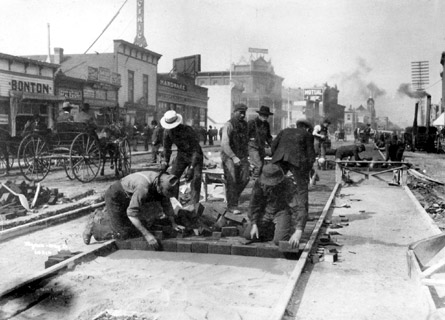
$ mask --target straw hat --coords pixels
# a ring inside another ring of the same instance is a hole
[[[162,127],[166,129],[172,129],[176,127],[180,124],[182,123],[183,119],[181,115],[176,113],[176,111],[172,110],[168,110],[161,119],[160,122]]]

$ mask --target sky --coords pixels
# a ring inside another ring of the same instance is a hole
[[[432,102],[438,104],[441,98],[440,59],[445,47],[445,1],[441,0],[218,0],[145,0],[145,34],[148,44],[147,49],[163,55],[158,66],[158,72],[169,72],[172,67],[172,60],[178,57],[201,54],[201,71],[229,70],[231,63],[238,63],[250,59],[249,47],[268,49],[267,60],[271,60],[276,74],[284,78],[283,86],[307,88],[326,83],[339,89],[339,104],[355,107],[366,104],[367,97],[374,96],[377,116],[388,116],[391,121],[402,126],[412,125],[416,100],[398,92],[401,85],[411,83],[411,61],[429,61],[429,83],[425,90],[432,95]],[[13,55],[47,54],[48,50],[48,22],[50,26],[50,48],[61,47],[66,54],[84,53],[94,42],[122,6],[119,14],[100,38],[88,52],[113,52],[113,40],[120,39],[133,42],[136,34],[136,0],[0,0],[0,52]]]

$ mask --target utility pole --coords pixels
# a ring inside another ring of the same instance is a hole
[[[290,118],[290,86],[288,89],[288,96],[287,111],[287,117],[288,119],[287,123],[287,127],[290,127],[290,121],[291,123]]]
[[[425,90],[425,85],[429,84],[429,61],[416,61],[411,63],[412,84],[418,93],[423,93]],[[423,95],[422,98],[419,98],[420,110],[420,125],[425,125],[425,113],[423,99]]]

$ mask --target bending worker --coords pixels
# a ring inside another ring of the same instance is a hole
[[[272,240],[277,245],[282,241],[288,241],[293,248],[297,248],[307,221],[307,212],[303,210],[298,210],[298,199],[293,182],[290,178],[285,176],[283,171],[278,165],[272,164],[267,164],[263,168],[260,178],[256,180],[252,192],[248,214],[249,222],[247,227],[244,232],[244,237],[250,240],[259,239],[262,241],[268,241]],[[292,221],[296,221],[294,228],[291,227]]]
[[[111,185],[105,194],[105,202],[106,210],[93,212],[90,216],[83,234],[83,240],[85,244],[89,244],[92,236],[98,241],[113,239],[126,239],[140,236],[141,234],[152,248],[157,249],[158,245],[157,241],[153,235],[143,225],[140,219],[142,211],[141,208],[145,203],[152,202],[160,202],[165,215],[169,218],[174,229],[178,230],[178,227],[174,220],[174,212],[170,200],[179,182],[176,177],[165,173],[161,174],[151,171],[143,171],[128,175],[120,180]]]
[[[191,200],[196,213],[198,208],[200,197],[202,169],[203,169],[203,153],[199,141],[198,135],[191,126],[182,124],[182,116],[173,110],[168,110],[160,121],[162,127],[165,129],[163,141],[164,151],[163,158],[161,162],[161,171],[165,171],[168,166],[172,152],[172,145],[175,144],[177,148],[177,155],[172,165],[171,173],[179,179],[186,169],[185,180],[191,184]],[[175,196],[177,199],[179,195],[179,184]]]
[[[343,160],[348,158],[352,156],[355,161],[360,161],[362,160],[359,155],[359,153],[364,152],[366,149],[364,144],[360,144],[362,145],[354,145],[342,146],[336,149],[336,151],[335,156],[336,160]]]

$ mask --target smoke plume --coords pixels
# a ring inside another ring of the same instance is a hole
[[[408,83],[402,83],[399,87],[397,93],[398,91],[398,94],[403,96],[405,95],[411,98],[418,99],[425,97],[427,94],[424,90],[420,91],[414,91],[411,89],[411,85]]]
[[[366,80],[372,70],[372,69],[367,63],[365,59],[360,57],[357,58],[355,70],[348,72],[343,72],[333,76],[333,80],[339,82],[339,88],[342,93],[341,94],[343,98],[349,100],[347,104],[351,103],[356,104],[364,104],[368,98],[371,97],[375,99],[386,95],[386,91],[378,86],[375,82]]]

